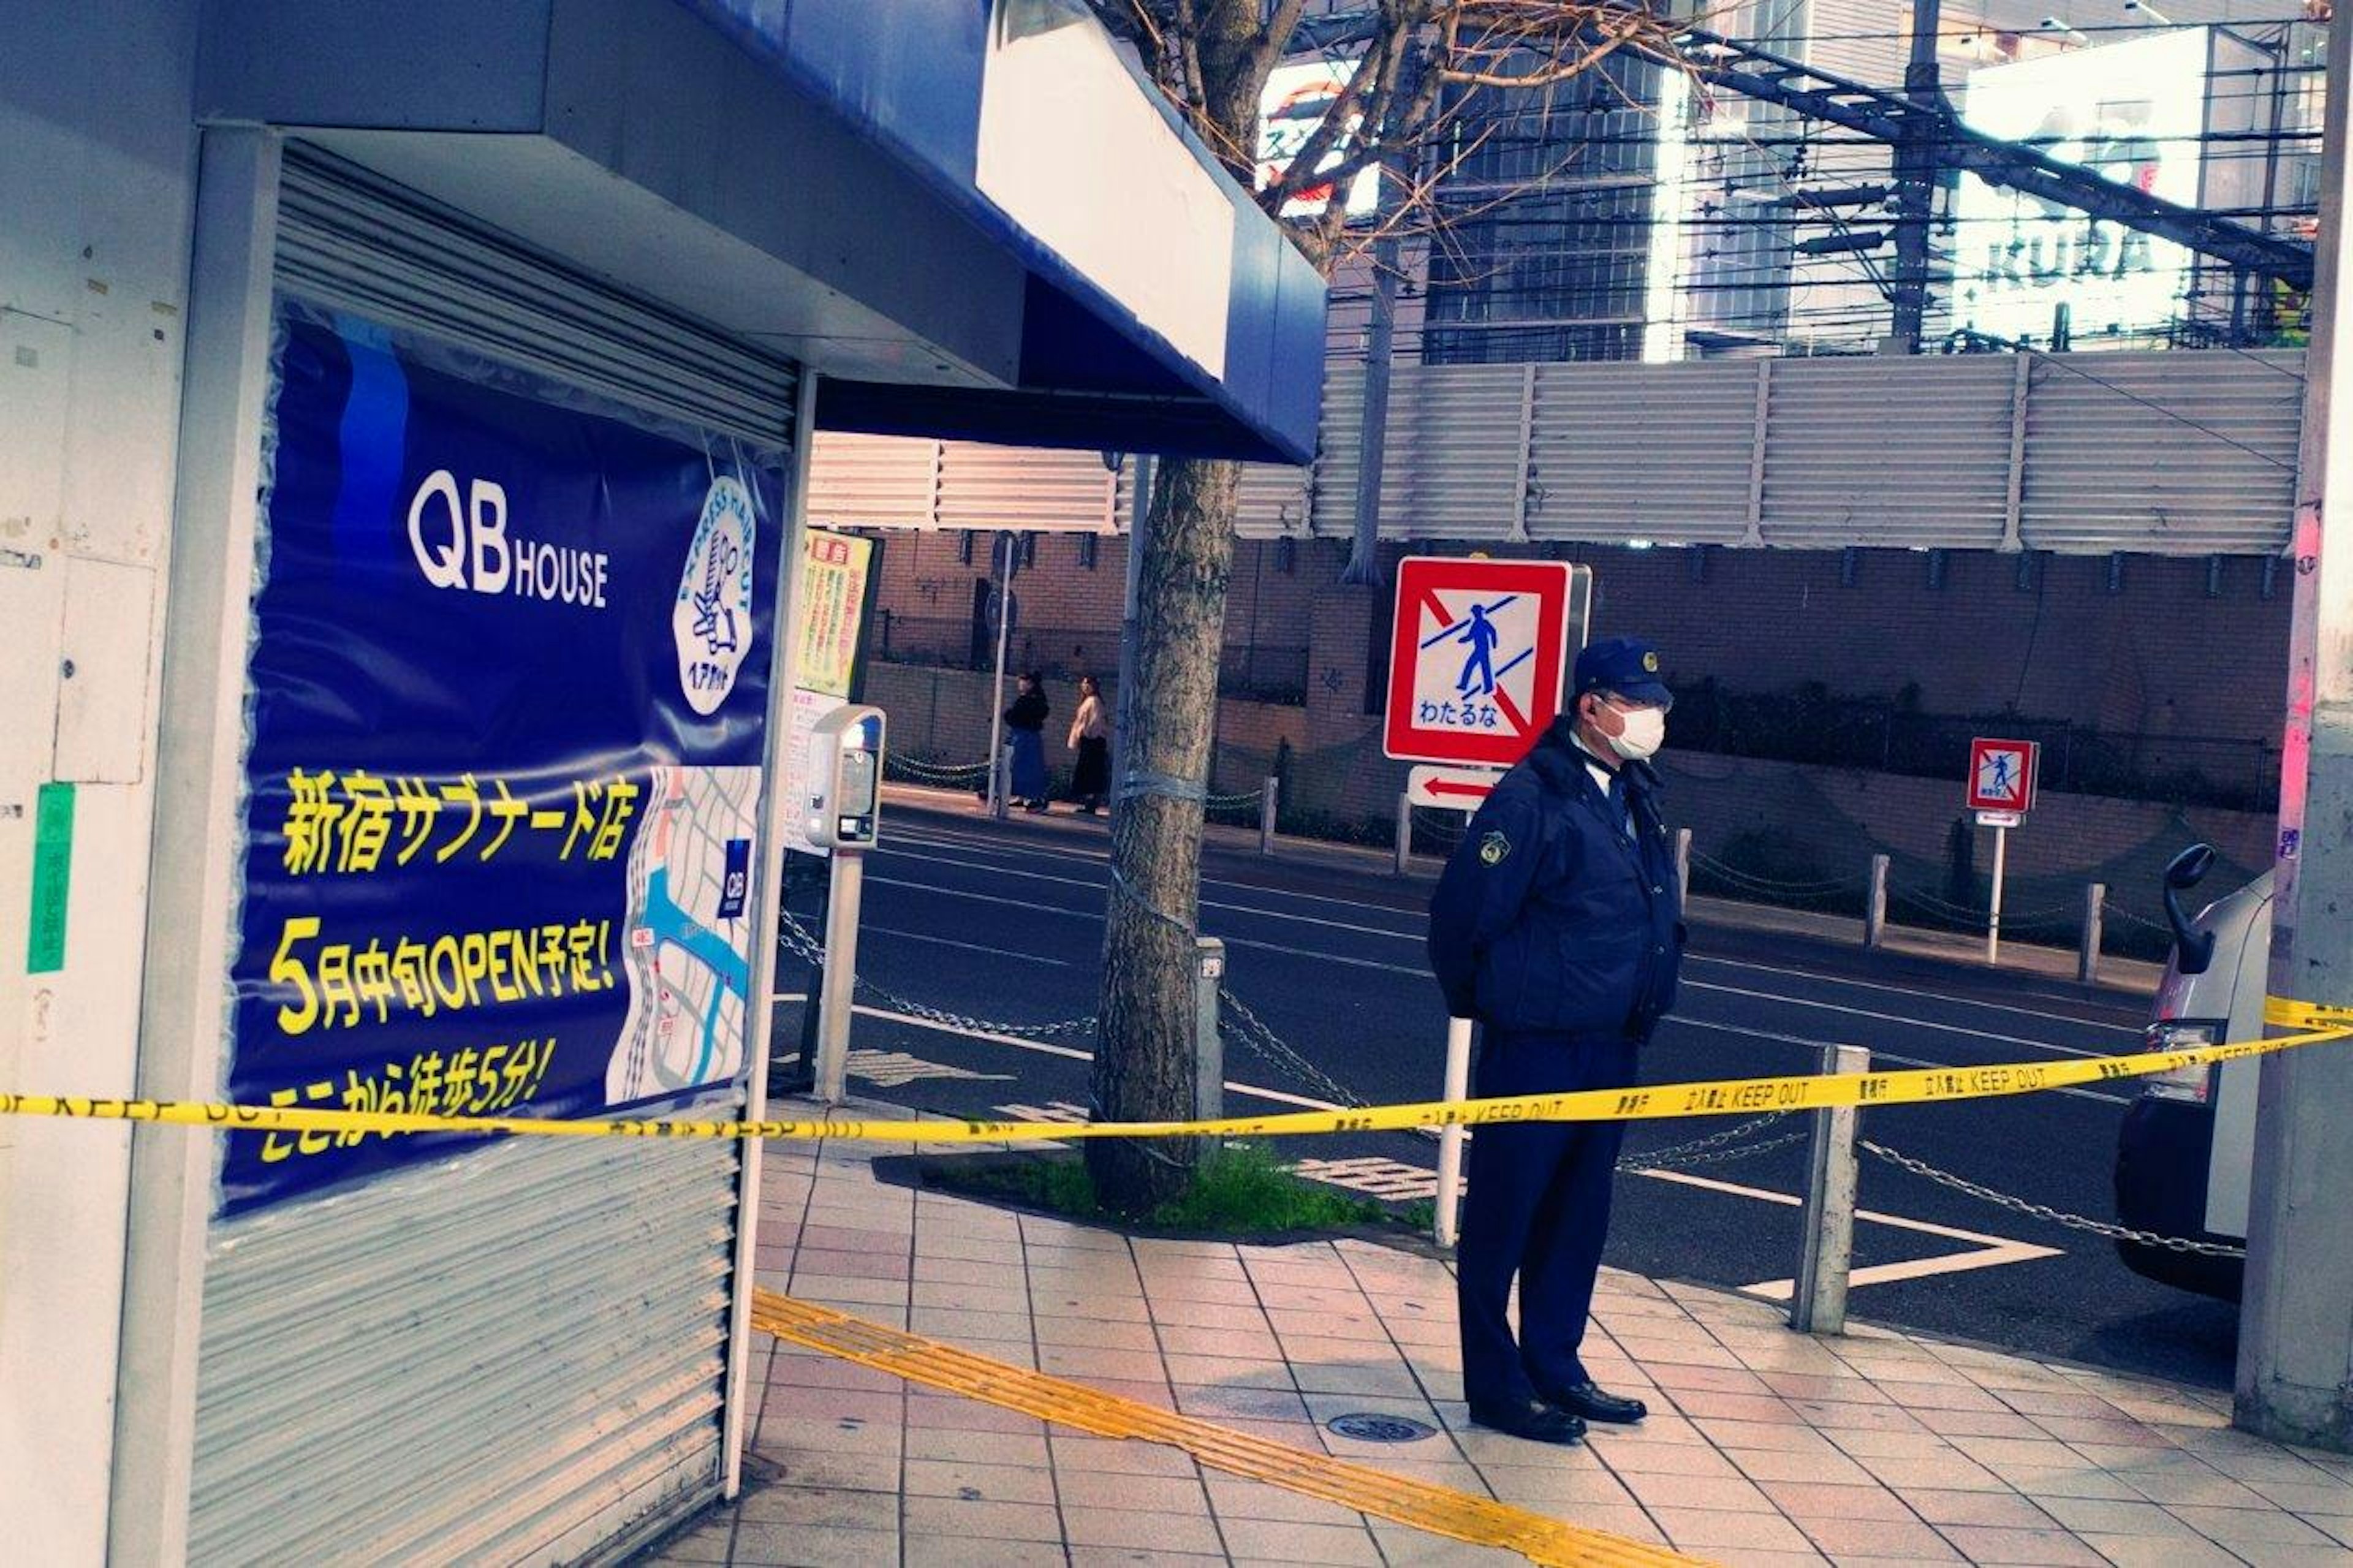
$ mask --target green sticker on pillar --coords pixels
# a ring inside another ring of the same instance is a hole
[[[27,973],[56,973],[64,968],[75,808],[76,786],[69,783],[52,783],[40,786],[36,808],[27,964]]]

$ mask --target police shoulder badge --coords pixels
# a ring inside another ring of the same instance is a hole
[[[1505,835],[1500,831],[1491,831],[1482,837],[1479,849],[1479,857],[1482,864],[1491,867],[1500,864],[1510,853],[1511,847]]]

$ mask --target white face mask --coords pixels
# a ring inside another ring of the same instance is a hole
[[[1656,707],[1619,711],[1623,727],[1619,734],[1608,738],[1609,746],[1622,758],[1634,761],[1647,761],[1661,749],[1665,736],[1666,714]]]

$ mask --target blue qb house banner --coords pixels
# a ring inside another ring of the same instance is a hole
[[[567,1117],[680,1100],[744,1071],[753,955],[751,890],[774,622],[782,459],[682,429],[665,434],[505,372],[494,387],[348,321],[331,323],[288,308],[277,368],[274,469],[251,653],[247,837],[228,1095],[241,1104]],[[236,1213],[448,1151],[450,1139],[272,1132],[227,1139],[219,1207]]]

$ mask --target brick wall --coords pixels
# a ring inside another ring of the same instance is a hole
[[[1713,675],[1732,692],[1771,692],[1817,681],[1839,697],[1890,699],[1915,684],[1923,711],[1957,714],[2005,712],[2120,731],[2250,740],[2276,739],[2289,605],[2284,575],[2265,598],[2262,559],[2224,559],[2217,595],[2210,596],[2207,560],[2128,556],[2112,593],[2107,557],[2031,556],[2021,584],[2018,556],[1946,552],[1940,586],[1929,586],[1930,555],[1894,549],[1856,551],[1852,583],[1842,581],[1842,552],[1635,550],[1591,545],[1552,552],[1595,567],[1597,635],[1641,634],[1661,644],[1671,677],[1684,682]],[[1043,633],[1064,633],[1050,649],[1066,667],[1115,670],[1126,541],[1100,536],[1092,571],[1082,566],[1076,535],[1044,535],[1016,588],[1031,646],[1015,646],[1013,663],[1041,662]],[[1224,630],[1229,647],[1304,645],[1321,597],[1334,590],[1346,552],[1337,540],[1299,542],[1285,571],[1271,542],[1239,543]],[[968,645],[974,582],[987,574],[987,541],[979,539],[971,566],[958,561],[956,535],[892,533],[886,547],[880,606],[896,616],[947,623],[959,657]],[[1335,668],[1358,679],[1364,658],[1355,626],[1327,628],[1312,655],[1311,682]]]
[[[1013,585],[1018,611],[1008,664],[1095,672],[1107,682],[1117,668],[1127,546],[1124,536],[1043,534],[1037,536],[1030,565],[1018,572]],[[888,619],[878,630],[877,651],[887,635],[890,656],[962,664],[969,650],[976,584],[990,576],[990,535],[975,535],[971,563],[961,560],[957,533],[886,533],[877,607]],[[1345,552],[1331,542],[1303,542],[1291,552],[1291,567],[1284,569],[1271,545],[1239,545],[1228,595],[1225,637],[1229,648],[1303,649],[1308,643],[1308,621],[1314,594],[1335,580]],[[1088,539],[1093,544],[1093,565],[1086,565]]]

